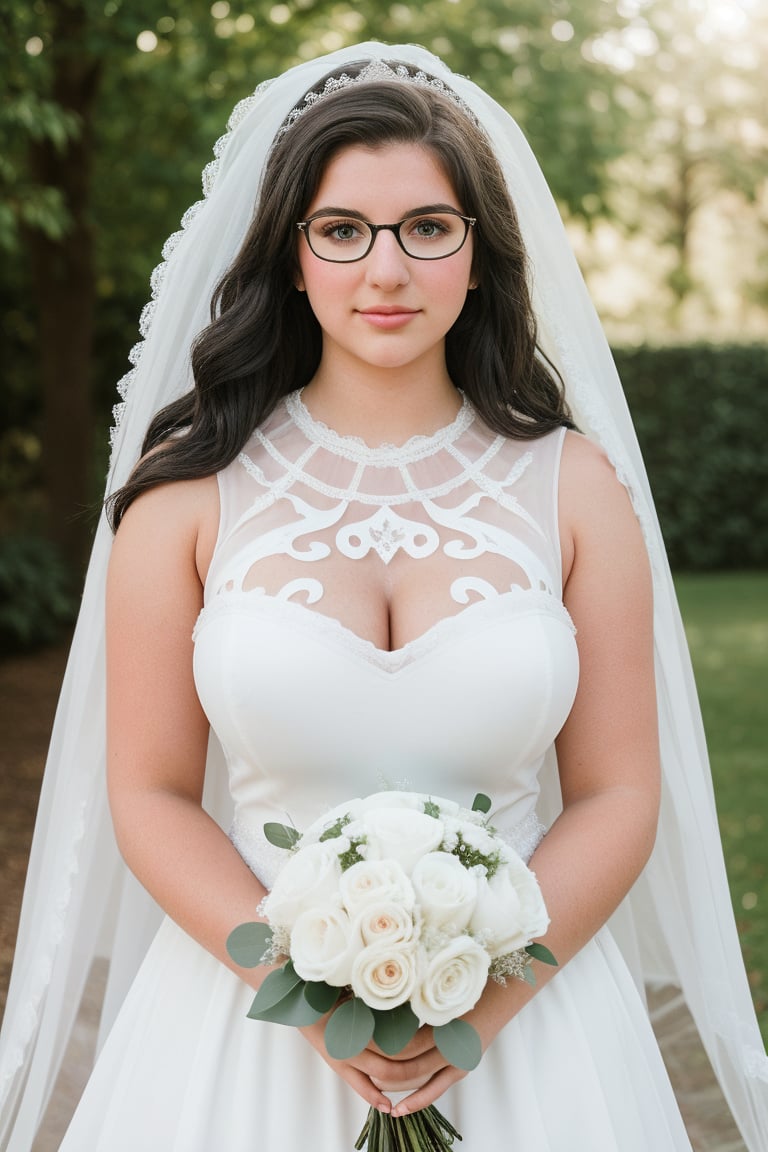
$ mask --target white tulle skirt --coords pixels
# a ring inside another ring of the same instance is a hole
[[[352,1152],[368,1106],[339,1079],[295,1029],[246,1019],[253,992],[168,919],[160,929],[101,1055],[59,1152]],[[643,1004],[611,936],[605,930],[576,956],[499,1035],[479,1066],[437,1102],[463,1136],[462,1152],[523,1152],[690,1152],[690,1145]]]

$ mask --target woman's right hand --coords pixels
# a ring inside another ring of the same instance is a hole
[[[354,1057],[339,1061],[330,1056],[325,1045],[325,1027],[329,1018],[325,1016],[319,1021],[300,1030],[326,1063],[370,1105],[388,1114],[393,1104],[383,1092],[411,1092],[426,1083],[445,1062],[436,1047],[429,1028],[421,1028],[405,1050],[394,1057],[388,1057],[373,1042]]]

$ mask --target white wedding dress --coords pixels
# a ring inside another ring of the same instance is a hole
[[[466,402],[451,426],[398,447],[371,448],[314,422],[296,393],[283,402],[220,478],[221,525],[195,637],[195,677],[201,700],[226,756],[236,817],[229,835],[267,887],[282,857],[260,833],[265,820],[292,821],[299,829],[343,800],[394,786],[446,796],[469,806],[478,789],[493,798],[492,821],[530,855],[538,837],[538,819],[551,819],[554,778],[552,743],[571,707],[578,679],[577,640],[562,601],[556,494],[563,431],[529,442],[508,441],[487,430]],[[112,1030],[63,1144],[61,1152],[351,1152],[368,1108],[328,1067],[297,1030],[246,1019],[253,992],[171,922],[165,920]],[[690,1146],[639,994],[607,929],[602,931],[504,1028],[477,1068],[439,1100],[439,1106],[462,1133],[465,1152],[529,1149],[544,1152],[690,1152]],[[390,651],[365,640],[354,589],[369,578],[395,588],[407,614],[392,619]]]

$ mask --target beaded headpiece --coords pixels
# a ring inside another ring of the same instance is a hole
[[[305,94],[301,103],[293,108],[276,135],[273,143],[277,144],[296,122],[317,102],[334,93],[354,85],[384,81],[411,84],[439,93],[450,100],[477,126],[477,118],[470,108],[451,88],[438,78],[430,75],[422,70],[412,71],[403,63],[390,65],[380,59],[373,59],[354,76],[344,72],[337,76],[329,76],[320,90],[310,90]]]

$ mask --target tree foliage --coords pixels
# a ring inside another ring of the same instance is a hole
[[[6,367],[6,384],[0,406],[0,485],[18,488],[21,476],[42,482],[40,441],[47,409],[50,434],[71,448],[74,421],[82,431],[95,407],[99,443],[146,297],[149,274],[186,207],[200,197],[199,177],[232,106],[264,79],[299,61],[364,39],[422,43],[485,88],[515,115],[529,138],[563,211],[589,225],[604,217],[650,231],[679,256],[669,283],[680,299],[693,283],[686,245],[699,206],[723,187],[737,188],[745,203],[757,195],[763,179],[759,110],[765,87],[743,49],[721,60],[718,38],[701,39],[702,6],[685,0],[422,0],[420,4],[358,0],[165,0],[161,6],[149,0],[3,0],[0,15],[0,250],[9,255],[0,272],[0,354]],[[47,290],[57,268],[60,279],[79,278],[80,319],[65,320],[70,301]],[[80,508],[97,497],[104,456],[88,451],[97,479],[74,500]],[[49,475],[47,503],[58,498],[55,475]],[[96,314],[91,334],[88,307]]]

